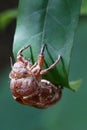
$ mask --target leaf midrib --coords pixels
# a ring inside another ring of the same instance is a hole
[[[46,7],[45,12],[44,22],[42,32],[42,39],[41,44],[45,43],[44,42],[45,34],[45,28],[47,16],[48,10],[49,0],[47,2],[47,3]]]

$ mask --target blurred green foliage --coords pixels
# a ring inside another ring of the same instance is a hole
[[[81,13],[81,15],[87,15],[87,0],[82,0]]]
[[[48,109],[44,110],[37,109],[19,104],[15,101],[13,99],[10,92],[9,85],[9,80],[8,75],[10,70],[9,68],[5,70],[4,70],[2,74],[0,74],[0,82],[1,84],[0,89],[1,87],[0,94],[0,129],[3,130],[87,130],[87,100],[86,102],[87,96],[87,69],[86,71],[87,64],[87,57],[86,59],[87,51],[87,18],[85,17],[81,17],[79,23],[78,29],[76,34],[74,43],[75,41],[73,52],[71,67],[70,76],[70,80],[78,79],[82,78],[84,80],[83,81],[82,85],[77,93],[74,93],[65,88],[63,91],[63,95],[61,101],[56,105]]]
[[[11,9],[4,11],[0,13],[0,30],[6,29],[5,28],[9,25],[7,24],[11,23],[11,21],[17,17],[17,9]]]

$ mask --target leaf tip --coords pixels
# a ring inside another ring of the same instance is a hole
[[[77,92],[78,88],[81,86],[82,82],[81,78],[80,80],[73,81],[69,82],[69,86],[72,91]]]

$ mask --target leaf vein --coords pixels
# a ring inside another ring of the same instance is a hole
[[[60,25],[65,31],[66,27],[60,22],[62,21],[60,21],[54,16],[50,14],[49,15],[53,20],[54,21],[55,21],[57,25]]]

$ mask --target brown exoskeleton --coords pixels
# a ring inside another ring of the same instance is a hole
[[[23,57],[22,52],[29,47],[31,46],[29,45],[23,48],[18,51],[16,63],[12,66],[12,70],[9,75],[10,79],[11,79],[10,86],[11,91],[14,99],[19,102],[23,104],[33,106],[39,108],[47,108],[52,105],[53,105],[60,100],[62,93],[62,89],[61,87],[57,87],[51,83],[51,82],[44,79],[42,79],[42,75],[46,74],[46,73],[54,67],[55,67],[56,63],[57,65],[61,57],[59,54],[58,58],[50,67],[43,70],[42,69],[44,62],[44,51],[45,45],[42,46],[37,62],[33,65],[31,65],[30,61]]]

